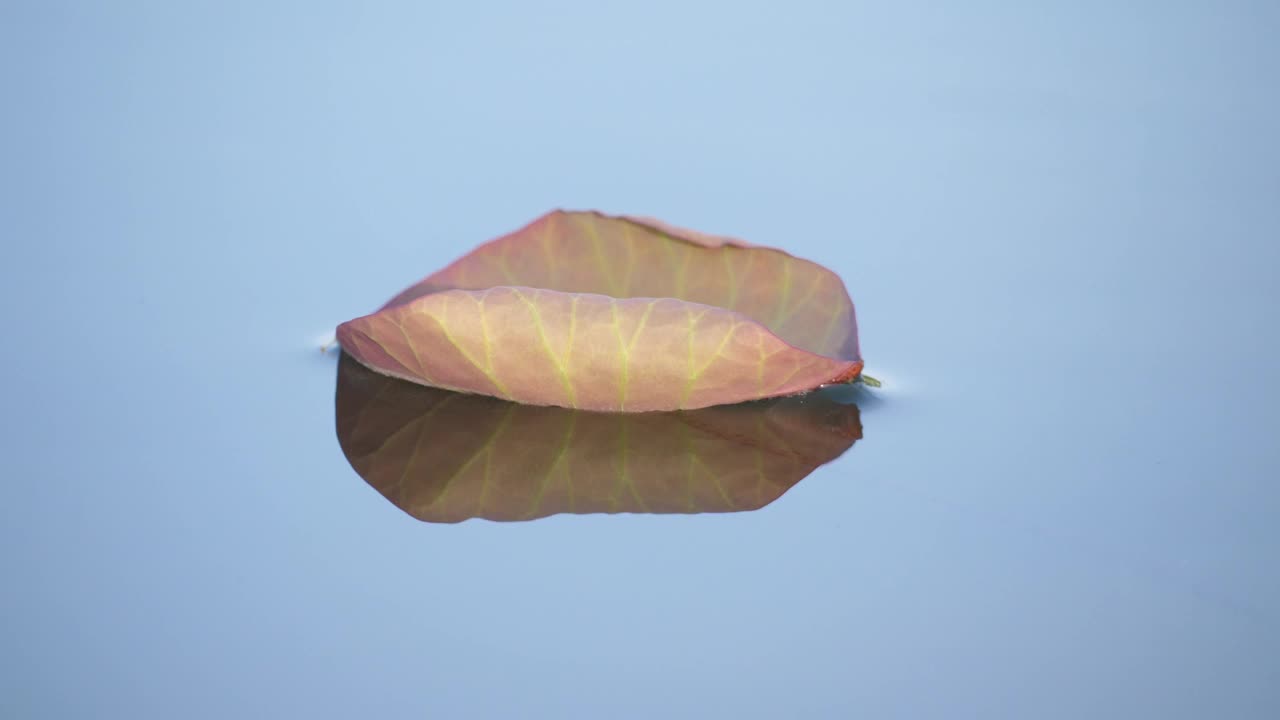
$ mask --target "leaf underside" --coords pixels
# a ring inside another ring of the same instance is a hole
[[[339,326],[339,341],[358,361],[383,374],[451,390],[488,395],[521,403],[603,411],[656,411],[695,408],[805,392],[825,383],[851,381],[862,370],[853,306],[840,279],[829,270],[779,251],[671,227],[652,220],[604,216],[597,213],[555,211],[513,233],[486,244],[394,297],[382,310]]]

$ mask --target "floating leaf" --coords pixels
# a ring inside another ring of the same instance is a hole
[[[821,266],[778,250],[676,228],[652,219],[606,216],[598,213],[554,211],[515,232],[488,243],[396,296],[378,312],[342,324],[336,332],[343,348],[363,364],[383,374],[445,389],[488,395],[526,404],[604,411],[657,411],[696,408],[806,392],[824,384],[854,381],[862,370],[853,305],[839,277]]]
[[[769,504],[819,466],[837,458],[862,435],[857,405],[836,403],[823,393],[683,412],[612,414],[520,405],[489,397],[456,393],[405,382],[369,371],[345,354],[340,361],[336,399],[337,432],[341,446],[353,468],[375,489],[411,516],[429,522],[456,522],[475,517],[507,521],[534,519],[560,513],[691,513],[754,510]]]

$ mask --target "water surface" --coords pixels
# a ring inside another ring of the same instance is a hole
[[[1280,208],[1277,11],[1261,3],[1102,4],[682,5],[417,5],[9,3],[0,12],[0,64],[6,112],[0,122],[0,219],[8,392],[1,424],[7,496],[0,510],[1,716],[36,717],[1258,717],[1280,716],[1280,572],[1277,327]],[[335,358],[312,341],[471,248],[558,205],[640,214],[784,248],[838,271],[857,303],[864,356],[885,390],[859,402],[862,440],[755,511],[693,514],[557,514],[527,522],[421,523],[355,474],[335,433]]]

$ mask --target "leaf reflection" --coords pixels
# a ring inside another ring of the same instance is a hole
[[[560,513],[694,513],[754,510],[767,506],[818,467],[841,456],[862,434],[857,405],[837,403],[824,393],[681,412],[608,414],[515,404],[485,396],[467,395],[414,384],[374,373],[344,354],[339,363],[336,399],[337,433],[342,449],[356,472],[390,501],[415,518],[430,522],[457,522],[476,517],[502,521],[530,520]]]

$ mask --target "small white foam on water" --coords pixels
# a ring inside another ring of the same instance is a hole
[[[903,396],[912,394],[919,385],[908,376],[884,371],[876,367],[868,374],[881,382],[881,386],[877,388],[873,387],[864,387],[866,391],[882,397]]]
[[[326,331],[313,335],[310,342],[312,347],[314,347],[321,352],[332,352],[339,348],[335,332],[331,330]]]

